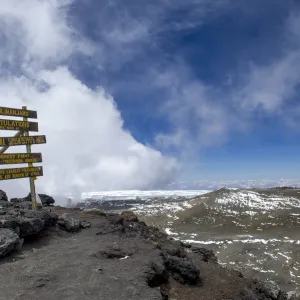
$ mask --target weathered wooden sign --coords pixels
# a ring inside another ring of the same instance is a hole
[[[14,164],[33,163],[41,163],[42,161],[42,154],[40,153],[14,153],[10,154],[0,154],[0,165],[5,164]]]
[[[32,208],[37,209],[37,200],[34,180],[39,176],[43,176],[43,167],[34,167],[32,163],[38,163],[42,162],[42,157],[41,153],[31,153],[31,144],[42,144],[46,143],[46,138],[44,135],[36,136],[28,136],[30,131],[38,132],[38,122],[28,122],[28,118],[37,119],[37,112],[28,110],[25,106],[20,109],[0,107],[0,115],[15,117],[22,117],[23,121],[17,120],[12,120],[0,119],[0,130],[13,130],[18,131],[14,137],[0,137],[0,160],[0,165],[13,164],[19,164],[28,163],[28,167],[24,168],[20,168],[0,169],[0,180],[6,180],[24,178],[29,177],[32,202]],[[3,154],[10,146],[20,146],[22,145],[26,145],[26,153],[21,153]]]
[[[0,115],[8,116],[21,117],[37,119],[37,112],[35,111],[28,110],[22,109],[8,108],[4,107],[0,107]]]
[[[15,146],[24,145],[41,144],[45,144],[46,142],[46,137],[45,135],[41,135],[39,136],[28,136],[22,137],[24,136],[18,137],[4,137],[0,138],[0,146]]]
[[[43,176],[43,168],[41,167],[28,167],[26,168],[18,168],[4,169],[0,169],[0,180],[21,179],[19,178],[34,177]]]
[[[24,131],[28,132],[29,131],[37,132],[38,130],[38,123],[36,122],[21,121],[13,120],[8,120],[0,119],[0,130],[7,130]]]

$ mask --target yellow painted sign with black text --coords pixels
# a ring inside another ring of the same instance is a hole
[[[46,142],[46,136],[44,135],[40,135],[42,136],[15,137],[4,137],[0,138],[0,147],[3,146],[17,146],[22,145],[41,144],[45,144]]]
[[[36,122],[19,121],[15,120],[8,120],[0,119],[0,130],[6,130],[25,131],[32,131],[37,132],[38,130],[38,123]]]
[[[20,109],[10,108],[4,107],[0,107],[0,115],[9,116],[19,117],[23,117],[37,119],[37,112],[35,111]]]
[[[40,153],[14,153],[10,154],[0,154],[0,165],[7,164],[14,164],[33,163],[41,163],[42,161],[42,154]]]
[[[18,168],[4,169],[0,169],[0,180],[4,180],[17,179],[21,178],[34,177],[43,176],[43,168],[41,167],[30,167],[26,168]]]

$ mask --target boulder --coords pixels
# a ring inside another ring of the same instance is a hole
[[[3,190],[0,190],[0,200],[3,201],[8,201],[8,198],[6,194]]]
[[[9,229],[1,228],[0,229],[0,257],[6,256],[8,254],[12,251],[15,250],[17,250],[19,245],[20,240],[18,235],[13,231]]]
[[[12,198],[11,197],[10,202],[14,204],[19,203],[25,200],[22,198]]]
[[[194,285],[200,282],[200,272],[194,264],[188,260],[183,258],[175,257],[170,257],[170,256],[165,258],[164,263],[169,274],[177,281],[183,284],[187,284]]]
[[[160,248],[163,253],[164,256],[168,256],[168,255],[172,256],[181,257],[186,257],[186,253],[184,249],[179,241],[174,241],[170,242],[168,241],[167,243],[163,243],[159,244],[158,248]]]
[[[0,228],[5,228],[13,230],[18,234],[20,233],[20,223],[17,217],[16,217],[12,215],[4,215],[0,217]]]
[[[20,200],[23,200],[19,202],[15,202],[14,205],[15,208],[25,209],[29,210],[32,209],[32,203],[27,201],[25,201],[22,199]]]
[[[264,281],[266,282],[262,282],[260,286],[260,292],[264,294],[272,299],[277,299],[281,291],[279,286],[278,286],[276,282],[272,281]]]
[[[75,219],[68,214],[67,213],[64,213],[58,218],[58,222],[57,223],[60,227],[69,232],[76,232],[80,231],[81,223],[80,221]]]
[[[137,222],[139,221],[137,216],[131,211],[125,211],[123,212],[118,216],[116,220],[116,224],[124,224],[124,222]]]
[[[38,218],[18,218],[19,222],[20,233],[20,237],[25,237],[38,234],[39,233],[44,229],[45,225],[44,221]]]
[[[43,210],[40,211],[36,210],[28,210],[23,213],[23,216],[26,218],[36,218],[41,219],[44,223],[45,227],[47,227],[54,226],[56,223],[58,219],[58,216],[54,213]]]
[[[45,225],[44,221],[42,219],[36,218],[28,218],[18,217],[10,215],[5,215],[0,217],[0,228],[5,228],[13,230],[16,233],[21,237],[25,237],[38,234],[40,232],[44,229]]]
[[[192,252],[193,252],[201,256],[202,261],[207,262],[219,263],[218,262],[218,260],[216,256],[213,251],[208,249],[195,247],[192,247]]]
[[[44,194],[39,194],[39,196],[44,207],[45,206],[52,206],[55,202],[54,198],[48,195]]]
[[[146,279],[149,286],[153,288],[154,287],[156,287],[168,282],[169,276],[167,271],[163,263],[153,262],[151,262],[149,268],[146,272]]]

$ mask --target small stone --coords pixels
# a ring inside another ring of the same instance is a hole
[[[81,222],[80,221],[75,219],[68,214],[64,213],[66,214],[61,215],[58,220],[57,224],[63,229],[64,229],[69,232],[76,232],[80,231],[80,226]]]
[[[93,225],[89,222],[85,221],[81,221],[80,223],[80,227],[83,229],[89,228]]]

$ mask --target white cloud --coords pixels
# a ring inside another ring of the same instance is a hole
[[[181,149],[183,155],[188,156],[190,161],[194,152],[197,156],[200,148],[218,145],[225,141],[230,131],[234,130],[238,126],[242,131],[246,126],[247,122],[239,120],[236,115],[232,112],[227,96],[219,94],[217,90],[194,78],[184,64],[180,63],[168,69],[165,73],[154,76],[156,85],[167,90],[168,100],[163,109],[174,126],[173,132],[166,134],[158,134],[157,139],[158,145],[169,147],[176,147]]]
[[[66,12],[67,7],[60,5],[60,1],[49,1],[27,0],[21,1],[2,0],[0,8],[0,15],[4,25],[0,29],[3,40],[0,47],[1,53],[3,57],[0,62],[8,64],[10,72],[9,76],[4,68],[0,68],[0,102],[2,106],[17,107],[27,105],[29,109],[38,110],[40,130],[40,134],[46,134],[48,141],[47,145],[33,146],[33,151],[42,151],[44,159],[44,176],[37,181],[39,191],[44,190],[49,193],[76,192],[113,189],[137,189],[150,188],[163,185],[171,179],[177,167],[176,160],[164,156],[159,152],[136,141],[129,132],[124,131],[122,119],[113,99],[101,87],[93,91],[75,77],[64,63],[73,52],[82,51],[81,42],[68,24]],[[1,182],[1,188],[11,189],[12,182]],[[20,180],[14,186],[27,186],[27,180]],[[22,76],[14,70],[22,67]],[[51,69],[45,67],[50,63]]]
[[[253,66],[248,79],[249,81],[244,87],[241,92],[236,95],[236,100],[242,109],[249,110],[250,112],[257,109],[261,109],[268,113],[276,113],[281,110],[283,105],[294,95],[295,89],[300,82],[300,75],[298,71],[300,66],[300,59],[299,48],[297,50],[289,53],[278,61],[266,67]]]
[[[182,150],[184,155],[193,148],[197,154],[202,147],[214,146],[224,142],[234,132],[246,132],[256,126],[255,121],[258,113],[262,116],[278,116],[278,121],[295,129],[299,127],[300,105],[294,101],[292,107],[290,102],[297,94],[300,82],[300,14],[292,14],[286,21],[284,29],[285,34],[281,44],[282,55],[268,64],[262,65],[251,64],[250,71],[245,69],[240,73],[235,73],[236,77],[242,73],[243,77],[238,79],[243,83],[239,85],[235,82],[231,82],[230,86],[224,89],[220,86],[210,86],[192,75],[185,63],[174,64],[163,73],[154,75],[156,84],[168,90],[168,99],[165,111],[174,126],[172,132],[158,135],[157,140],[159,145],[176,147]]]
[[[246,77],[245,84],[240,91],[235,94],[235,102],[241,109],[252,113],[259,110],[269,114],[280,114],[285,105],[287,104],[291,97],[293,97],[300,82],[300,75],[299,71],[300,65],[300,14],[291,14],[286,23],[284,38],[281,45],[283,54],[273,62],[264,66],[260,66],[252,64],[249,74]]]
[[[2,60],[12,57],[25,64],[39,64],[55,60],[56,62],[67,58],[77,46],[71,38],[73,33],[67,22],[67,4],[71,1],[65,1],[63,6],[61,1],[54,0],[46,1],[26,0],[22,1],[14,0],[2,0],[0,7],[1,30],[4,40],[1,44],[2,56]]]

